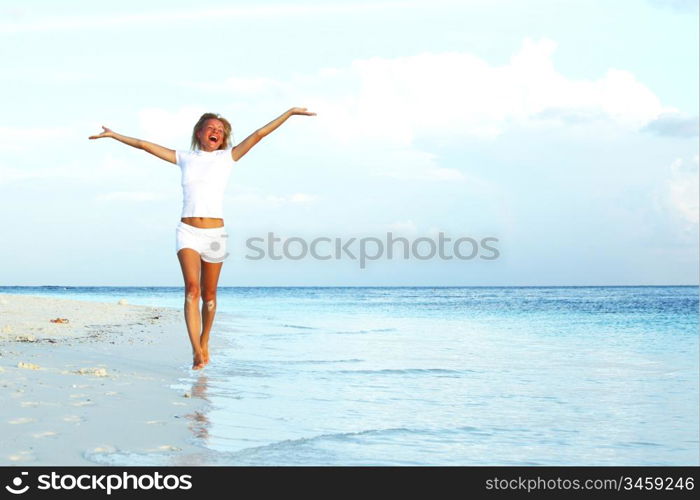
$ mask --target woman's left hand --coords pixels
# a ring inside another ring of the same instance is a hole
[[[290,114],[293,115],[299,115],[316,116],[316,113],[307,111],[307,108],[303,107],[294,107],[289,110]]]

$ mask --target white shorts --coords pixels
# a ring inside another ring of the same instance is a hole
[[[199,253],[202,260],[211,263],[217,263],[222,262],[228,257],[227,246],[227,242],[228,236],[225,227],[213,228],[198,228],[184,223],[180,221],[177,226],[176,231],[176,253],[185,248],[193,249]]]

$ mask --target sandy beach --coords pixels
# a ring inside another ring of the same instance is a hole
[[[103,303],[21,295],[0,294],[0,381],[3,405],[0,411],[0,465],[92,465],[103,463],[130,465],[125,457],[150,457],[165,465],[183,465],[189,462],[184,457],[201,451],[194,443],[199,412],[206,403],[195,395],[199,373],[189,370],[191,357],[181,312],[176,309],[129,305],[122,301]]]

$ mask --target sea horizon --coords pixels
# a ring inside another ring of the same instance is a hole
[[[216,289],[241,288],[646,288],[683,287],[700,287],[700,284],[639,284],[629,285],[625,284],[605,285],[491,285],[232,285],[228,286],[220,285]],[[0,289],[31,288],[183,288],[185,285],[59,285],[1,285]]]

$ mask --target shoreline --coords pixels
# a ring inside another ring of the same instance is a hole
[[[205,450],[197,444],[197,421],[208,402],[197,396],[197,384],[203,373],[190,371],[191,355],[181,311],[172,308],[96,302],[0,293],[0,382],[4,402],[0,411],[0,465],[132,465],[137,461],[156,462],[162,465],[187,465],[186,455],[201,455]],[[67,319],[68,323],[51,323],[51,319]]]

